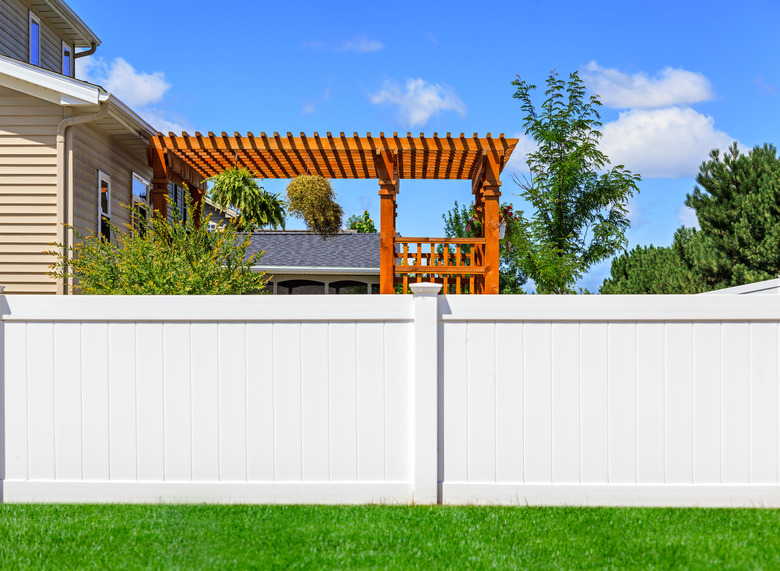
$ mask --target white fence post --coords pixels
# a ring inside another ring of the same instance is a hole
[[[436,504],[438,499],[438,459],[437,455],[438,429],[437,383],[438,379],[438,294],[442,286],[434,283],[416,283],[410,285],[414,298],[414,412],[414,500],[416,504]]]

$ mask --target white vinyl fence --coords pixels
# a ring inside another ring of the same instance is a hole
[[[780,394],[778,390],[780,303],[772,296],[438,296],[424,283],[414,296],[37,297],[0,295],[1,414],[0,473],[3,502],[77,502],[478,503],[574,505],[780,505]]]

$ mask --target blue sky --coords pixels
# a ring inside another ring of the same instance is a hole
[[[630,245],[669,245],[676,227],[693,221],[682,205],[699,166],[712,147],[722,147],[735,140],[748,147],[767,142],[777,143],[780,70],[776,27],[780,21],[780,3],[773,1],[652,2],[583,0],[494,2],[273,2],[135,1],[131,10],[123,4],[70,0],[70,5],[103,41],[94,56],[80,60],[79,76],[104,85],[160,130],[267,132],[327,132],[499,133],[522,137],[522,113],[510,83],[516,75],[540,86],[553,68],[565,75],[576,69],[603,101],[603,149],[613,160],[642,175],[641,192],[631,203]],[[401,181],[398,226],[403,235],[441,236],[443,227],[441,216],[455,201],[470,202],[470,183],[458,181]],[[347,215],[367,210],[378,219],[376,181],[338,181],[333,183]],[[503,199],[521,207],[509,170],[523,171],[522,151],[529,144],[524,138],[503,177]],[[580,284],[595,290],[608,272],[608,262],[594,268]],[[282,192],[286,181],[265,181],[266,189]],[[301,227],[293,219],[287,227]]]

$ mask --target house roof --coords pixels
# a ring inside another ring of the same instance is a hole
[[[235,132],[232,137],[223,132],[220,136],[210,133],[156,135],[150,142],[152,146],[177,154],[208,178],[238,164],[254,172],[261,178],[291,178],[304,174],[317,174],[330,179],[381,179],[376,157],[381,150],[397,157],[395,179],[472,179],[479,173],[483,155],[489,153],[497,157],[499,172],[504,168],[518,141],[504,136],[492,137],[489,132],[485,137],[447,134],[444,138],[435,133],[430,137],[399,133],[360,136],[356,133],[349,137],[345,133],[308,136],[302,133],[297,137],[288,132],[285,137],[279,133],[254,135],[250,131],[245,136]]]
[[[103,105],[108,111],[107,116],[94,123],[97,127],[140,156],[145,156],[149,137],[157,131],[120,100],[99,86],[44,69],[40,67],[0,55],[0,85],[55,104],[74,108],[76,116],[96,112]]]
[[[260,231],[251,233],[251,242],[247,252],[248,256],[261,251],[265,252],[256,266],[257,269],[280,273],[284,271],[303,273],[349,273],[350,269],[359,269],[359,273],[379,273],[380,237],[379,233],[370,233],[342,232],[335,236],[324,239],[317,234],[306,231]]]
[[[768,280],[711,291],[705,292],[698,295],[720,295],[725,294],[744,295],[748,294],[753,295],[776,295],[780,294],[780,278],[777,278]]]
[[[101,41],[95,34],[63,0],[29,0],[29,3],[38,15],[59,32],[75,47],[91,47],[91,45],[100,45]]]

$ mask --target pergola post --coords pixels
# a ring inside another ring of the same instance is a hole
[[[477,281],[477,293],[486,294],[499,294],[499,271],[500,257],[499,253],[500,211],[500,186],[501,156],[494,152],[483,151],[473,182],[473,191],[475,195],[475,207],[481,220],[485,240],[484,257],[481,261],[485,268],[483,279]]]
[[[152,168],[153,173],[151,193],[153,213],[153,217],[159,215],[164,219],[167,219],[168,213],[167,200],[169,179],[167,166],[165,149],[159,148],[152,146],[149,150],[149,163]]]
[[[376,170],[379,178],[380,214],[380,294],[393,294],[395,290],[394,286],[395,244],[396,228],[395,224],[396,214],[396,198],[399,188],[398,180],[396,174],[396,154],[386,150],[377,150],[375,159]]]

